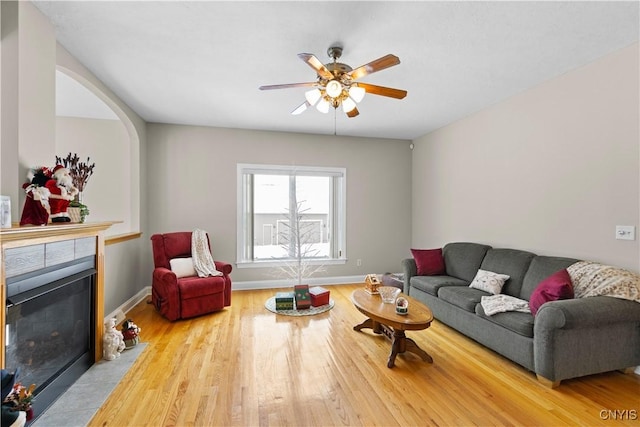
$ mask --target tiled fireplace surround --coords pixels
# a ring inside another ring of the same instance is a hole
[[[98,361],[102,356],[102,345],[104,306],[104,249],[105,243],[104,232],[112,223],[98,223],[50,225],[39,227],[16,227],[0,230],[0,260],[1,276],[0,297],[7,302],[7,281],[14,282],[16,278],[36,276],[42,271],[56,272],[65,270],[65,266],[81,261],[86,266],[94,266],[95,272],[93,289],[94,301],[91,307],[93,322],[90,326],[93,330],[93,354],[87,354],[83,363],[84,368],[77,368],[87,370],[86,366]],[[2,324],[0,331],[1,342],[6,344],[7,304],[0,304],[0,320]],[[6,348],[4,344],[0,353],[1,367],[13,370],[13,366],[6,366],[7,360]],[[39,413],[45,408],[37,408]]]

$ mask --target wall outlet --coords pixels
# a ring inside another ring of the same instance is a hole
[[[635,240],[635,226],[616,226],[615,235],[616,239],[623,240]]]
[[[362,261],[361,259],[357,259],[356,264],[359,267],[363,266],[362,265]]]

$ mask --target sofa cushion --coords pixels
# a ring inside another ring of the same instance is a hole
[[[577,259],[560,257],[544,256],[537,256],[533,258],[525,276],[519,298],[522,299],[529,300],[532,293],[543,280],[560,270],[565,269],[578,261]]]
[[[410,286],[430,294],[436,296],[439,289],[444,286],[461,286],[468,287],[469,283],[461,279],[449,276],[415,276],[410,278]]]
[[[541,282],[531,295],[529,302],[529,306],[532,314],[535,316],[540,306],[545,303],[550,301],[554,301],[562,299],[570,299],[574,297],[573,286],[568,271],[563,269],[550,276]]]
[[[489,293],[495,295],[500,294],[503,286],[510,276],[480,269],[479,269],[476,275],[473,280],[469,286],[472,288],[478,289]]]
[[[417,266],[417,275],[424,276],[441,275],[445,273],[445,266],[441,248],[436,249],[411,249],[412,254]]]
[[[477,304],[475,308],[475,313],[485,319],[493,323],[497,324],[526,337],[532,338],[534,329],[534,317],[531,313],[516,312],[514,311],[495,314],[491,316],[486,315],[481,304]]]
[[[521,291],[523,280],[532,260],[536,255],[530,252],[513,249],[492,249],[488,250],[481,264],[481,269],[496,272],[510,276],[510,278],[505,284],[502,290],[502,293],[519,298]]]
[[[455,242],[447,244],[443,248],[443,255],[446,271],[446,275],[462,279],[471,282],[475,276],[487,252],[491,247],[487,245],[475,243],[463,242]]]
[[[442,300],[461,308],[468,312],[475,313],[475,306],[480,303],[482,296],[486,296],[490,295],[490,293],[466,286],[448,286],[446,287],[441,287],[438,291],[438,297]]]
[[[202,278],[195,276],[197,277],[191,277],[183,278],[178,280],[178,287],[180,291],[180,296],[181,300],[196,298],[200,298],[209,295],[223,292],[225,288],[225,279],[221,276],[210,276]]]

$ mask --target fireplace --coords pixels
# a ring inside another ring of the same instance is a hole
[[[94,344],[94,314],[92,309],[94,305],[96,280],[95,257],[90,256],[8,279],[6,284],[7,288],[5,337],[5,349],[6,365],[12,369],[20,369],[18,380],[26,386],[36,384],[34,404],[34,414],[40,414],[93,364]]]
[[[0,349],[0,366],[12,372],[20,368],[18,380],[24,385],[37,384],[33,405],[36,418],[89,368],[102,357],[102,336],[104,329],[104,283],[105,231],[113,222],[75,224],[60,223],[39,227],[14,227],[0,230],[0,300],[5,300],[5,304],[0,304],[0,342],[5,343]]]

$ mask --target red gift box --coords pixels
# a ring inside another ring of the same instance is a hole
[[[316,307],[324,305],[329,304],[330,291],[321,287],[317,286],[309,289],[309,293],[311,297],[311,306]]]

